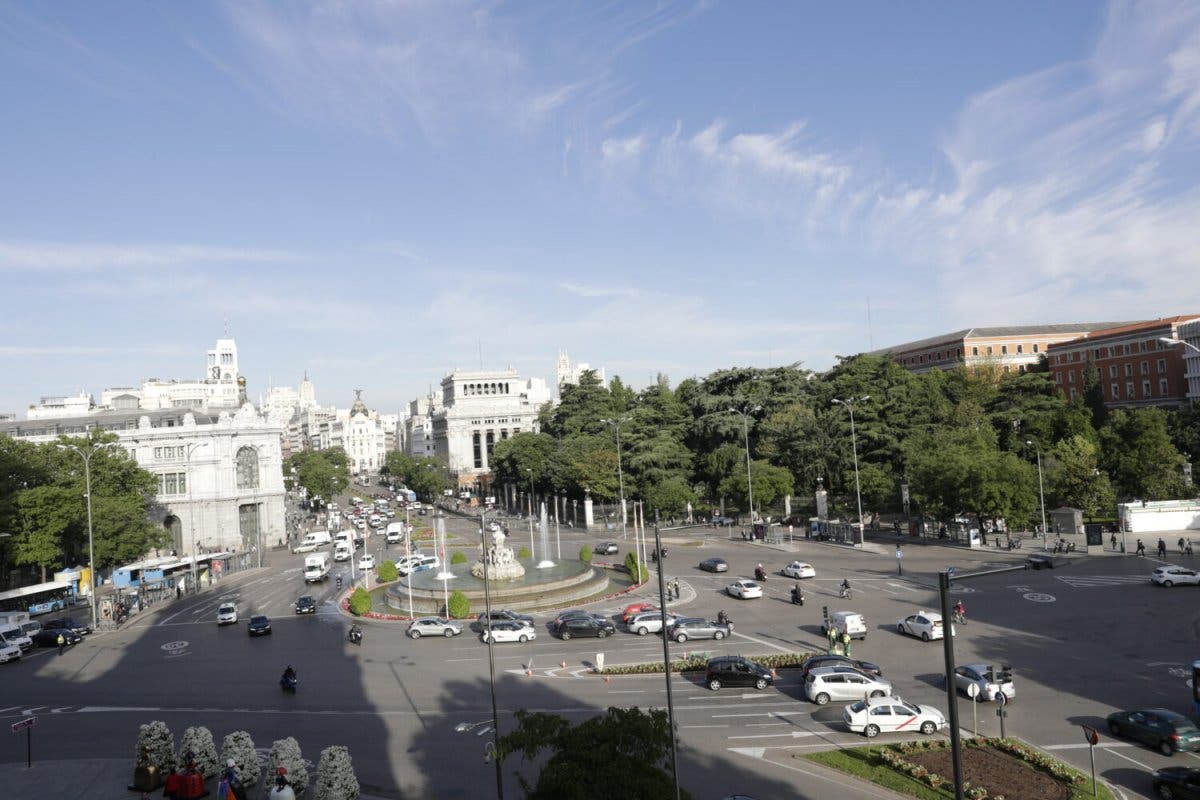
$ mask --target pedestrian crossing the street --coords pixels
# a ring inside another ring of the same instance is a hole
[[[1088,588],[1107,587],[1148,583],[1148,578],[1144,576],[1110,575],[1072,575],[1068,576],[1056,576],[1056,579],[1073,588]]]

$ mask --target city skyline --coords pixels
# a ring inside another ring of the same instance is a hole
[[[640,387],[665,372],[672,382],[731,366],[830,366],[838,357],[970,326],[1154,318],[1192,311],[1200,303],[1197,169],[1200,128],[1200,9],[1190,3],[1068,3],[917,9],[879,4],[830,8],[699,2],[589,7],[452,3],[350,4],[313,2],[282,7],[255,3],[138,6],[13,3],[0,8],[0,93],[10,117],[0,136],[0,275],[10,299],[0,327],[0,411],[20,413],[37,398],[160,378],[198,379],[204,350],[224,328],[238,341],[252,399],[273,385],[296,385],[307,369],[325,399],[343,405],[362,387],[374,408],[400,410],[456,368],[516,368],[523,376],[551,378],[559,349]]]

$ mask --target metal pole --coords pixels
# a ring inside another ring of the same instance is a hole
[[[501,761],[501,753],[499,749],[499,726],[495,687],[495,667],[493,650],[494,640],[489,634],[487,638],[489,669],[489,677],[492,713],[493,739],[493,758],[495,769],[497,799],[503,800],[504,794]],[[490,594],[489,562],[484,520],[486,515],[485,510],[480,516],[480,529],[484,568],[485,606],[485,629],[490,632],[491,609]]]
[[[669,639],[666,622],[666,600],[664,575],[660,562],[658,573],[658,587],[660,602],[660,611],[664,666],[666,685],[667,707],[671,739],[671,766],[675,800],[680,800],[680,789],[678,773],[678,764],[673,702],[671,665],[669,650]],[[657,551],[661,552],[661,542],[659,530],[656,525],[655,534],[655,544]]]
[[[1048,531],[1045,508],[1043,481],[1043,473],[1040,455],[1040,446],[1037,449],[1037,459],[1039,479],[1039,493],[1041,509],[1043,540],[1043,550],[1047,549],[1047,537]]]
[[[938,574],[941,612],[943,621],[943,643],[945,682],[948,706],[955,800],[964,800],[961,752],[962,747],[959,727],[957,695],[954,679],[954,668],[953,625],[951,618],[949,599],[950,573],[943,571]]]
[[[555,523],[556,546],[558,560],[562,561],[561,550],[560,523],[556,516]]]
[[[627,539],[626,516],[626,502],[623,487],[623,465],[620,438],[620,424],[619,420],[615,425],[616,431],[616,440],[618,460],[619,491],[620,497],[620,509],[622,528],[622,538]]]
[[[406,532],[406,546],[405,548],[406,554],[411,554],[412,550],[413,538],[414,540],[410,519],[410,509],[406,499],[406,508],[405,506],[406,520],[405,524]],[[415,618],[413,603],[411,580],[411,572],[406,577],[406,581],[409,605],[410,619]]]
[[[533,507],[534,482],[532,469],[526,469],[530,477],[530,491],[528,501],[529,523],[531,542],[530,551],[531,549],[531,558],[536,564],[536,548],[534,542]]]
[[[752,526],[755,521],[753,494],[751,471],[751,460],[748,436],[748,415],[743,411],[739,411],[743,418],[744,435],[747,469],[748,497],[749,504],[750,520]]]
[[[92,511],[92,501],[90,483],[90,457],[94,451],[84,454],[80,451],[84,458],[85,470],[85,482],[89,551],[89,570],[90,592],[93,630],[98,629],[98,620],[96,594],[96,572],[95,568]]]
[[[865,528],[863,522],[859,471],[857,459],[856,432],[854,418],[854,410],[852,404],[847,404],[850,415],[852,434],[852,450],[855,473],[856,495],[860,537],[860,544],[865,543]]]

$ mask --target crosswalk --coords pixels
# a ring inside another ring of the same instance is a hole
[[[1107,587],[1148,583],[1148,578],[1144,576],[1112,575],[1066,575],[1062,576],[1056,576],[1057,580],[1073,588],[1088,588]]]

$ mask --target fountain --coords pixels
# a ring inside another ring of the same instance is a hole
[[[525,569],[517,559],[513,549],[505,544],[506,536],[502,530],[495,530],[492,535],[492,547],[482,555],[471,568],[471,574],[477,578],[484,579],[485,575],[488,580],[510,580],[522,577],[525,573]]]

